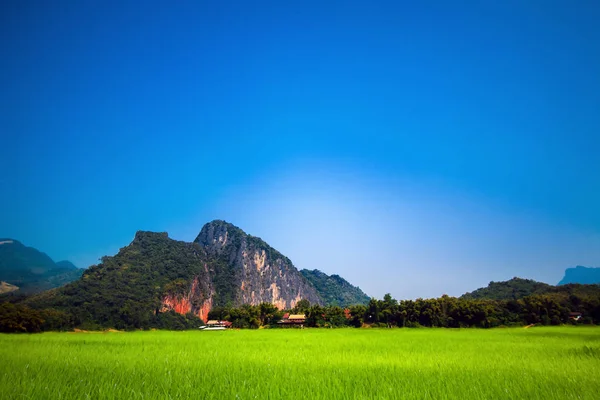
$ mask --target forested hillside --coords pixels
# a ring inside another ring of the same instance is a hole
[[[318,294],[324,305],[331,305],[344,307],[359,304],[367,304],[370,299],[360,288],[352,285],[340,276],[335,274],[330,276],[316,269],[311,271],[304,269],[300,271],[305,278],[316,288]]]

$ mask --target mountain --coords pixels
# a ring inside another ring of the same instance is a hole
[[[0,239],[0,280],[19,287],[18,293],[29,294],[39,292],[60,286],[77,279],[82,275],[83,270],[76,268],[70,261],[63,261],[56,263],[47,255],[32,247],[25,246],[16,239]]]
[[[550,285],[532,280],[515,277],[507,281],[497,282],[490,282],[487,287],[478,289],[472,292],[463,294],[460,298],[469,299],[482,299],[505,300],[513,300],[522,298],[534,294],[539,294],[547,292],[554,287]]]
[[[571,283],[588,284],[596,284],[600,283],[600,268],[593,268],[581,266],[578,266],[574,268],[567,268],[564,276],[562,280],[557,285],[563,285]]]
[[[312,270],[303,269],[300,272],[315,288],[324,305],[328,306],[333,305],[344,307],[352,305],[364,304],[368,304],[370,298],[358,287],[352,285],[340,276],[335,274],[330,276],[316,269]]]
[[[301,298],[317,304],[323,303],[314,286],[293,266],[290,260],[259,238],[247,234],[237,227],[226,222],[217,220],[205,225],[194,242],[190,243],[170,239],[166,233],[137,232],[133,241],[112,257],[103,257],[100,264],[88,268],[80,279],[63,287],[42,293],[25,300],[23,304],[39,309],[53,308],[72,315],[77,325],[93,328],[107,327],[126,328],[157,327],[173,326],[172,321],[178,313],[188,319],[180,323],[185,324],[197,317],[206,321],[210,310],[218,306],[240,306],[244,304],[257,305],[264,302],[271,303],[281,309],[292,309]]]

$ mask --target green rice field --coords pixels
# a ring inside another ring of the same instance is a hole
[[[170,332],[166,331],[87,333],[0,334],[0,397],[10,399],[346,399],[600,399],[600,327],[535,327],[530,329],[516,328],[483,330],[473,329],[292,329]]]

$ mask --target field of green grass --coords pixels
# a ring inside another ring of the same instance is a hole
[[[103,333],[49,333],[26,335],[0,335],[0,398],[19,399],[285,399],[388,399],[600,399],[600,327],[535,327],[530,329],[517,328],[484,330],[470,329],[309,329],[269,330]]]

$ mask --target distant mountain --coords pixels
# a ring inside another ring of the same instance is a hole
[[[56,263],[56,267],[61,269],[68,270],[73,270],[78,268],[74,265],[74,264],[69,261],[65,260],[57,262]]]
[[[564,297],[575,296],[582,298],[600,298],[600,285],[596,284],[568,284],[555,286],[532,280],[519,278],[515,277],[508,281],[498,282],[491,282],[487,287],[478,289],[472,292],[464,294],[461,299],[480,299],[503,300],[516,300],[531,296],[543,295]]]
[[[460,298],[469,299],[482,299],[505,300],[513,300],[522,298],[534,294],[545,293],[554,287],[551,285],[533,280],[515,277],[507,281],[497,282],[490,282],[487,287],[478,289],[472,292],[463,294]]]
[[[264,302],[273,304],[280,309],[291,309],[303,298],[314,304],[324,304],[314,286],[294,267],[290,260],[259,238],[247,234],[239,228],[227,222],[216,220],[205,225],[194,242],[190,243],[170,239],[166,233],[137,232],[133,241],[112,257],[103,257],[99,265],[91,266],[80,279],[61,288],[46,292],[25,300],[25,304],[37,309],[54,308],[72,315],[79,325],[98,327],[132,328],[173,326],[173,318],[178,314],[198,317],[206,322],[210,309],[222,306],[241,306],[245,304],[257,305]]]
[[[32,247],[25,246],[17,240],[4,238],[0,240],[0,280],[4,281],[18,287],[18,293],[29,294],[39,292],[61,286],[67,283],[77,279],[82,275],[84,269],[78,269],[70,261],[63,261],[56,263],[47,255]]]
[[[343,307],[360,304],[368,304],[370,298],[358,287],[352,285],[340,276],[335,274],[330,276],[316,269],[312,270],[303,269],[300,272],[316,289],[319,296],[322,300],[323,304],[327,306],[331,305],[335,305]]]
[[[595,268],[580,266],[573,268],[567,268],[564,276],[562,280],[557,285],[563,285],[571,283],[588,284],[596,284],[600,283],[600,268]]]

